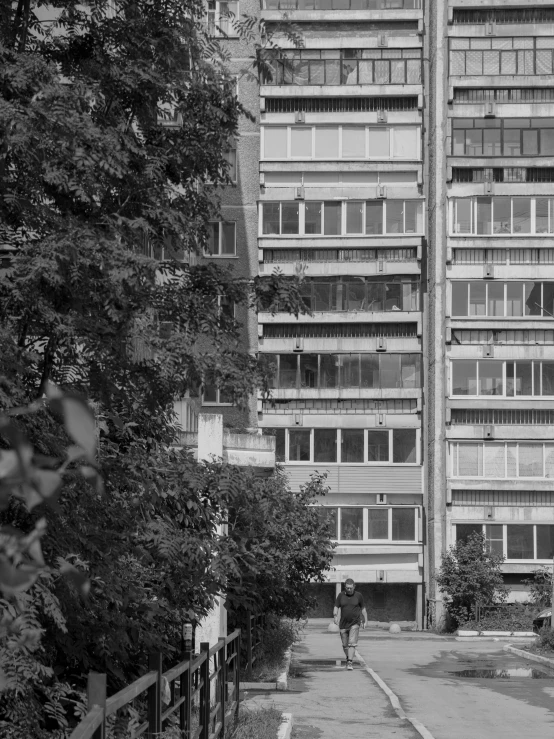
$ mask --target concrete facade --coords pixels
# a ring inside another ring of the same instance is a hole
[[[369,0],[365,2],[266,0],[260,5],[244,0],[238,12],[263,19],[270,39],[258,82],[248,73],[257,45],[232,37],[224,39],[239,80],[239,97],[253,116],[244,120],[237,148],[237,185],[223,194],[223,216],[237,221],[237,271],[251,276],[304,271],[304,296],[313,313],[296,318],[283,313],[247,317],[248,346],[272,361],[275,376],[272,403],[260,398],[245,417],[230,407],[203,410],[224,412],[227,426],[247,424],[277,437],[276,453],[295,489],[316,472],[326,472],[330,492],[320,501],[334,518],[338,548],[327,586],[320,588],[320,609],[329,610],[330,584],[338,591],[345,578],[352,575],[362,587],[396,588],[386,612],[394,619],[413,608],[419,626],[441,620],[443,607],[434,579],[443,552],[459,538],[480,527],[492,548],[505,554],[504,571],[514,599],[524,598],[523,579],[539,566],[551,563],[554,535],[553,451],[550,441],[554,417],[554,6],[553,0],[449,0],[445,2]]]

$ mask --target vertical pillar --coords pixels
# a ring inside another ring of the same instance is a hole
[[[416,618],[418,629],[422,630],[424,626],[423,621],[424,614],[423,603],[423,583],[418,583],[416,591]]]
[[[223,418],[221,414],[210,414],[200,413],[198,421],[198,461],[208,461],[214,456],[219,458],[223,456]]]

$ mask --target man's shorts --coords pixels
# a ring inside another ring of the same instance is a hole
[[[348,647],[357,647],[360,625],[356,624],[347,629],[340,630],[340,635],[343,647],[346,649]]]

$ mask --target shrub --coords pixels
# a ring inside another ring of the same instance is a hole
[[[544,651],[554,651],[554,632],[550,627],[545,627],[539,631],[539,638],[534,646],[539,650]]]
[[[539,568],[533,572],[533,579],[527,579],[523,581],[529,588],[529,596],[532,603],[543,608],[549,607],[552,602],[552,574],[550,570],[545,568]]]
[[[466,539],[458,542],[442,555],[442,563],[436,578],[437,583],[445,598],[446,609],[456,625],[464,624],[475,619],[475,604],[492,605],[505,602],[507,595],[507,589],[503,582],[502,572],[500,568],[504,558],[494,552],[487,550],[485,537],[481,534],[475,533]]]
[[[488,610],[479,622],[475,620],[471,620],[464,623],[464,628],[485,630],[520,631],[531,631],[533,627],[533,620],[536,614],[537,610],[536,606],[531,603],[512,603],[508,604],[503,604],[496,608]]]
[[[274,739],[277,735],[278,729],[282,721],[282,715],[280,711],[274,707],[254,711],[242,708],[238,720],[227,735],[227,739]]]

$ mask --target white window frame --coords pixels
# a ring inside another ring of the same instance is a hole
[[[211,407],[219,406],[230,407],[234,405],[232,402],[223,402],[220,400],[221,394],[221,389],[218,387],[216,387],[216,401],[207,401],[204,397],[204,392],[202,395],[202,406]]]
[[[477,195],[469,198],[455,197],[450,199],[449,214],[450,236],[486,238],[484,239],[497,238],[551,238],[554,234],[554,198],[548,195],[544,196],[519,196],[521,199],[530,199],[530,210],[531,228],[529,233],[514,232],[514,220],[513,215],[514,201],[518,196],[490,196],[492,201],[491,216],[491,227],[494,221],[494,203],[496,198],[509,197],[511,201],[510,206],[510,233],[497,233],[483,234],[477,233]],[[471,219],[469,232],[463,232],[455,230],[458,222],[457,211],[459,201],[470,201],[471,205],[470,212]],[[548,232],[537,232],[536,223],[536,205],[537,199],[548,199]]]
[[[541,522],[535,521],[513,522],[489,521],[485,522],[479,521],[456,521],[452,523],[452,543],[454,544],[457,539],[457,529],[458,525],[477,525],[482,527],[482,534],[486,539],[486,525],[497,525],[502,526],[503,532],[503,554],[506,563],[519,563],[532,562],[547,563],[551,564],[552,560],[549,558],[538,559],[537,554],[537,526],[544,525],[554,525],[554,522]],[[508,559],[507,526],[533,525],[533,553],[534,555],[532,559]]]
[[[554,395],[542,395],[543,376],[543,372],[542,368],[543,362],[552,363],[554,360],[542,359],[529,359],[499,360],[480,358],[455,358],[450,360],[450,396],[452,399],[461,398],[492,398],[515,399],[533,399],[538,400],[542,398],[552,398]],[[525,363],[531,362],[532,366],[531,374],[532,390],[532,395],[514,394],[507,394],[507,367],[508,363],[515,365],[515,372],[517,372],[517,366],[518,362]],[[453,386],[454,384],[454,364],[459,361],[470,361],[476,363],[476,382],[477,394],[472,395],[466,394],[455,395]],[[480,375],[480,366],[482,362],[494,362],[502,365],[502,393],[495,395],[485,394],[479,395]],[[535,368],[536,363],[540,366],[539,375],[539,393],[535,393],[535,377],[536,373]]]
[[[413,124],[407,125],[379,125],[371,126],[360,124],[359,129],[365,128],[365,155],[360,157],[343,157],[343,124],[325,124],[309,125],[302,124],[296,125],[268,124],[261,127],[262,151],[262,161],[283,161],[283,157],[270,157],[266,151],[266,129],[271,128],[286,128],[287,152],[285,160],[296,161],[324,161],[329,160],[334,161],[338,160],[353,161],[419,161],[421,157],[421,126]],[[318,127],[323,128],[338,128],[338,155],[334,157],[315,157],[315,132]],[[394,130],[416,129],[417,150],[414,156],[404,157],[393,157]],[[311,129],[312,133],[311,138],[311,154],[304,156],[292,156],[292,129]],[[371,129],[388,130],[389,148],[388,155],[369,156],[369,141]],[[344,126],[350,128],[357,125],[353,123]]]
[[[232,27],[231,19],[224,18],[222,23],[228,23],[229,28],[229,32],[226,32],[221,29],[222,24],[221,5],[236,5],[236,10],[230,10],[238,21],[240,14],[240,4],[239,0],[209,0],[208,4],[207,17],[208,30],[211,36],[215,38],[237,38],[239,35],[236,30]],[[209,8],[212,3],[215,8]]]
[[[484,441],[475,440],[469,441],[453,441],[449,443],[450,469],[450,477],[460,479],[478,479],[482,480],[507,479],[518,478],[516,479],[534,480],[551,479],[546,476],[546,462],[547,452],[554,449],[554,444],[538,440],[528,440],[493,441],[489,443]],[[532,476],[528,476],[520,475],[520,467],[519,454],[520,446],[525,444],[542,445],[543,450],[542,455],[542,475]],[[482,450],[481,454],[482,458],[482,467],[483,473],[480,475],[471,475],[461,476],[459,473],[459,448],[470,444],[473,446],[480,446]],[[504,444],[504,474],[500,476],[487,475],[484,450],[487,444]],[[511,446],[510,451],[515,452],[515,475],[508,475],[508,446]]]
[[[321,506],[324,508],[334,508],[337,512],[337,531],[338,537],[332,539],[341,545],[371,544],[376,546],[383,545],[412,545],[420,542],[420,532],[421,506],[413,505],[399,505],[390,504],[388,505],[347,505]],[[392,510],[396,508],[414,510],[414,534],[413,539],[392,539]],[[363,513],[362,538],[354,540],[350,539],[341,539],[342,508],[352,508],[361,509]],[[369,510],[386,510],[388,514],[388,525],[387,538],[377,539],[371,539],[368,537],[369,527],[368,523],[369,519]]]
[[[205,252],[205,256],[210,258],[225,259],[229,259],[237,258],[237,225],[236,221],[224,220],[218,221],[210,221],[210,229],[216,224],[220,225],[218,232],[218,251],[210,253],[207,248]],[[234,228],[234,248],[233,253],[222,254],[221,251],[223,229],[221,228],[221,224],[232,224]],[[214,245],[215,247],[215,239],[213,239]]]
[[[415,467],[421,465],[421,430],[417,428],[403,428],[399,429],[375,427],[360,429],[344,429],[345,431],[354,430],[364,430],[364,460],[360,462],[342,462],[342,429],[336,429],[337,462],[314,462],[314,456],[315,450],[314,445],[315,439],[314,428],[285,428],[285,460],[284,464],[296,466],[322,464],[334,466],[345,465],[356,467]],[[393,431],[410,430],[415,432],[416,462],[393,462]],[[305,461],[290,460],[289,433],[291,431],[310,431],[310,461]],[[382,461],[368,461],[368,431],[379,431],[388,433],[388,460]]]

